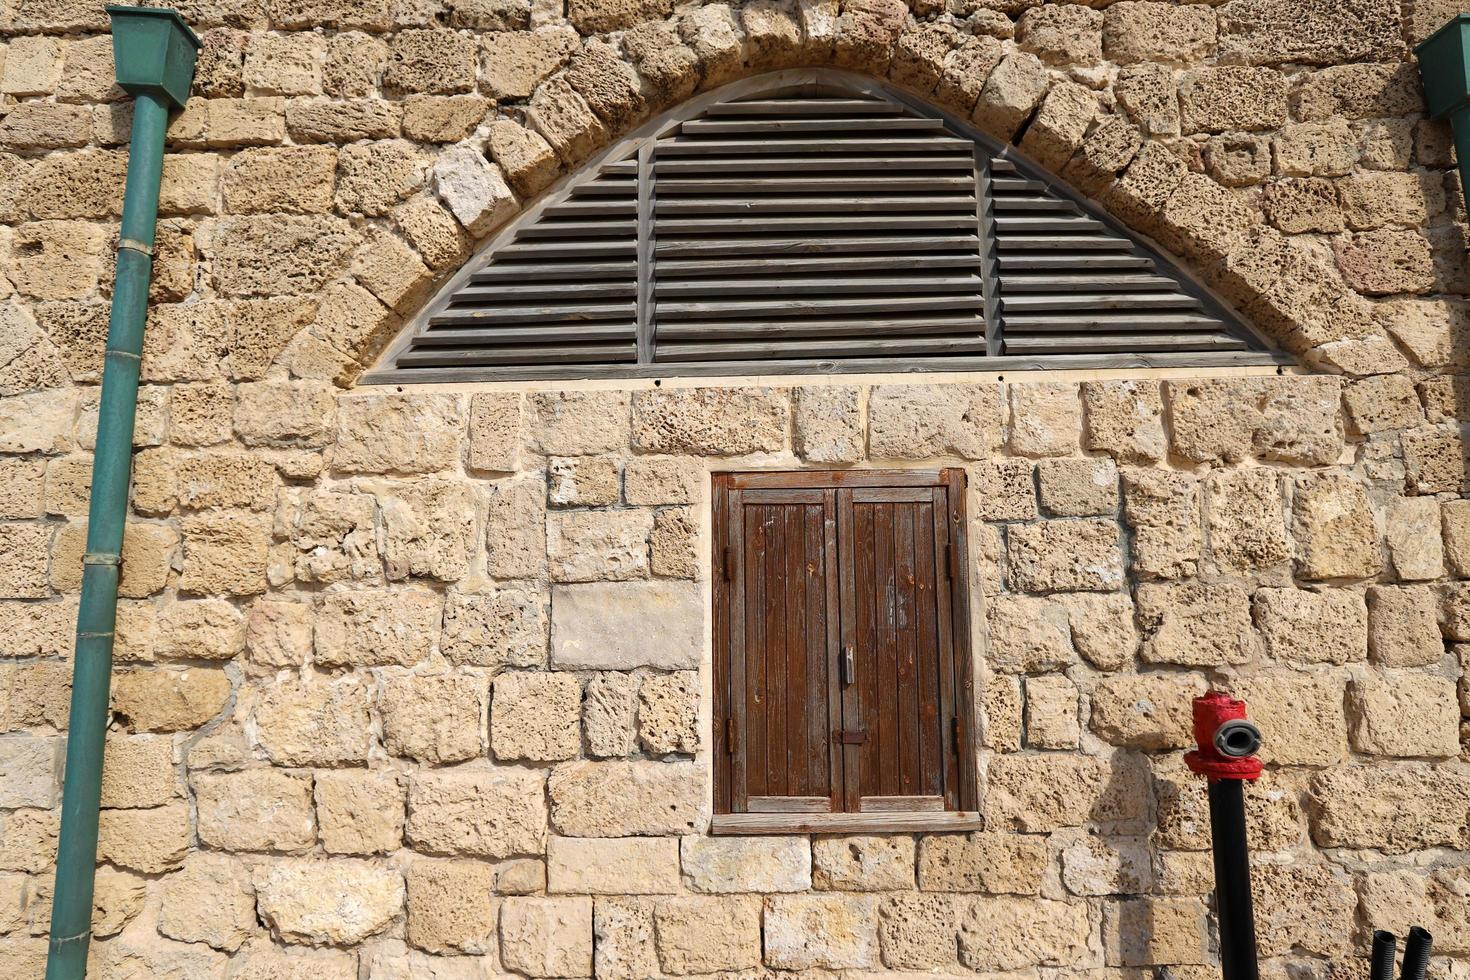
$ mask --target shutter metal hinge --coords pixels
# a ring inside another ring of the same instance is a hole
[[[731,755],[735,754],[736,748],[736,729],[734,717],[731,717],[726,719],[725,732],[726,753]]]

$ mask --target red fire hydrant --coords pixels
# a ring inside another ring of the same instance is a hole
[[[1260,730],[1246,718],[1246,703],[1214,690],[1193,700],[1193,722],[1197,748],[1184,757],[1190,770],[1207,778],[1216,887],[1216,909],[1220,937],[1223,980],[1259,980],[1243,790],[1243,781],[1255,781],[1262,773],[1262,763],[1255,755],[1261,744]]]

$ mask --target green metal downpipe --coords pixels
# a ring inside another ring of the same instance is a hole
[[[1432,120],[1450,119],[1463,191],[1470,197],[1470,13],[1460,13],[1416,47],[1425,93],[1427,113]]]
[[[85,976],[90,941],[103,757],[109,713],[109,694],[122,545],[127,510],[134,425],[168,112],[186,101],[200,42],[176,11],[165,9],[110,6],[117,83],[134,98],[134,113],[100,401],[75,652],[60,830],[46,980],[82,980]]]

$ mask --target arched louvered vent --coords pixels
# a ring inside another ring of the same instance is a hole
[[[1280,359],[1173,266],[1046,175],[958,122],[867,82],[833,72],[798,72],[731,86],[650,125],[530,210],[459,273],[367,379],[376,381],[916,370],[1266,362]]]

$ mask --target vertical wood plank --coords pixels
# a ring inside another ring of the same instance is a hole
[[[954,809],[959,806],[958,784],[960,767],[952,736],[955,715],[955,688],[954,611],[952,603],[944,600],[952,586],[947,557],[950,534],[947,485],[933,489],[936,519],[931,526],[935,547],[935,571],[938,593],[942,598],[936,605],[938,615],[941,736],[944,746],[943,784],[947,805]]]
[[[859,533],[852,491],[840,488],[837,492],[838,519],[837,546],[839,557],[841,656],[855,655],[863,630],[862,622],[865,612],[871,617],[871,602],[866,603],[866,610],[860,609],[858,599],[859,573]],[[868,761],[862,745],[840,744],[837,749],[841,753],[843,784],[842,789],[843,809],[856,813],[859,805],[864,767]],[[864,725],[860,683],[843,683],[841,689],[841,713],[837,728],[856,728]]]
[[[752,578],[745,546],[745,509],[742,502],[742,491],[733,488],[727,495],[727,520],[729,524],[729,556],[733,566],[730,570],[732,585],[730,620],[730,678],[728,684],[732,718],[735,725],[735,750],[731,758],[731,812],[742,812],[746,810],[748,797],[749,749],[752,735],[747,708],[749,687],[747,647],[749,620],[748,606],[749,590]]]
[[[896,631],[896,678],[894,688],[897,712],[895,731],[897,758],[897,795],[908,796],[921,793],[920,779],[918,691],[916,661],[916,620],[919,614],[915,588],[915,504],[894,504]]]
[[[845,630],[842,612],[843,577],[839,572],[839,522],[838,491],[829,489],[825,493],[823,508],[823,524],[822,559],[825,575],[823,594],[826,636],[820,659],[826,695],[826,724],[824,734],[828,757],[827,784],[832,811],[842,809],[845,789],[843,747],[833,733],[843,727],[843,702],[838,665]],[[813,712],[813,724],[820,724],[818,712]]]
[[[766,508],[758,504],[745,507],[746,533],[745,549],[751,578],[748,587],[748,616],[750,636],[747,658],[747,733],[748,757],[747,792],[755,796],[768,796],[768,762],[766,749],[765,686],[770,651],[766,626],[768,614],[766,550],[763,529]]]
[[[653,141],[649,140],[640,145],[637,160],[637,242],[636,355],[638,364],[651,364],[654,360],[654,275],[655,198],[653,152]]]
[[[729,549],[728,482],[726,477],[716,474],[712,481],[712,550],[715,566],[713,573],[713,652],[711,686],[713,698],[714,804],[717,813],[731,813],[731,793],[730,789],[733,747],[727,739],[728,727],[725,720],[733,718],[729,683],[732,638],[730,627],[731,585],[733,557]]]
[[[968,538],[966,506],[966,472],[960,468],[949,468],[942,473],[947,489],[948,514],[953,544],[953,580],[950,590],[953,608],[954,652],[956,683],[959,753],[959,808],[973,810],[978,806],[976,765],[972,734],[975,698],[971,642],[971,621]]]
[[[933,529],[936,509],[931,502],[917,506],[914,529],[914,570],[916,578],[916,616],[915,633],[917,668],[918,719],[917,728],[920,771],[919,792],[925,795],[939,796],[943,794],[943,760],[941,754],[941,724],[939,710],[938,592],[937,588]]]
[[[865,795],[900,796],[898,772],[899,764],[897,622],[895,535],[895,505],[875,504],[872,508],[874,516],[874,558],[878,591],[878,625],[876,706],[878,718],[878,751],[879,787],[869,792],[865,786]]]
[[[1000,288],[989,155],[977,144],[974,151],[975,192],[982,287],[982,302],[984,314],[987,357],[999,356],[1003,351],[999,295]]]

